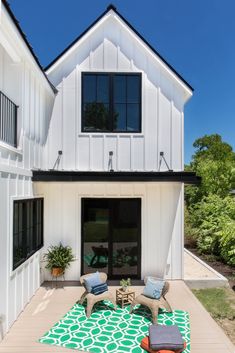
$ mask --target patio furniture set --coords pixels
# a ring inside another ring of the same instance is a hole
[[[157,324],[157,317],[160,306],[164,306],[167,311],[172,312],[172,309],[165,296],[169,290],[169,282],[152,277],[146,277],[144,281],[145,285],[144,291],[136,297],[134,290],[124,290],[120,288],[116,290],[116,302],[112,293],[108,288],[106,283],[108,274],[96,272],[97,273],[83,275],[80,279],[80,283],[84,286],[85,290],[80,299],[79,304],[83,304],[86,299],[87,302],[86,314],[88,319],[89,318],[95,303],[105,300],[109,300],[113,305],[115,311],[117,308],[117,303],[122,309],[126,305],[130,305],[130,314],[134,313],[135,306],[139,304],[149,308],[151,312],[152,320],[153,324],[149,326],[149,335],[143,338],[139,345],[148,352],[160,352],[158,353],[176,352],[180,353],[186,348],[186,344],[183,340],[180,332],[178,326],[174,325],[170,326],[160,325]]]
[[[106,286],[101,289],[102,293],[92,293],[87,282],[94,274],[88,274],[81,276],[80,281],[81,285],[84,286],[85,290],[82,295],[79,302],[81,305],[87,299],[87,305],[86,314],[89,319],[92,312],[93,306],[98,302],[105,300],[109,300],[114,306],[115,311],[116,309],[116,304],[119,304],[123,308],[124,305],[130,304],[130,313],[132,313],[134,309],[135,305],[139,304],[145,306],[149,308],[152,314],[152,320],[155,325],[157,322],[157,316],[159,308],[162,304],[168,311],[172,312],[172,309],[165,296],[169,290],[169,282],[164,282],[163,285],[160,296],[155,298],[152,298],[143,293],[135,297],[135,292],[130,290],[126,291],[122,290],[121,288],[116,290],[116,302],[113,295],[106,285],[107,278],[107,274],[102,272],[96,272],[95,275],[97,276],[96,283],[100,282]],[[146,277],[144,281],[146,285],[149,278],[150,277]],[[160,279],[151,277],[151,278],[156,281]],[[93,287],[101,285],[99,283]]]

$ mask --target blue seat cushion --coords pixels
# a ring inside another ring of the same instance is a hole
[[[108,289],[107,283],[101,283],[103,284],[99,284],[92,287],[91,292],[92,294],[96,295],[104,293],[104,292],[109,290]]]
[[[88,292],[90,293],[92,289],[92,287],[102,284],[102,282],[100,278],[99,272],[98,271],[90,275],[86,278],[84,280],[84,284],[87,291]]]
[[[158,280],[154,280],[153,278],[149,277],[147,280],[146,286],[144,288],[143,294],[147,297],[154,299],[160,299],[165,282],[165,281],[160,279]]]

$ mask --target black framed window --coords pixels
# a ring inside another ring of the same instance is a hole
[[[25,261],[43,246],[43,198],[36,198],[34,199],[15,200],[13,207],[13,270],[17,268],[21,264]]]
[[[141,132],[141,73],[82,73],[82,131],[85,132]]]

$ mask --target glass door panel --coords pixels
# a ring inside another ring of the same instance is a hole
[[[139,271],[140,267],[140,218],[141,212],[139,199],[121,199],[114,202],[113,209],[112,239],[112,277],[135,277],[140,275]]]
[[[109,229],[109,222],[110,216],[109,207],[108,203],[106,199],[84,199],[83,202],[83,260],[82,269],[83,267],[83,273],[93,272],[97,270],[102,271],[108,273],[108,251]]]

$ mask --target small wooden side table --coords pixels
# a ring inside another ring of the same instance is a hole
[[[116,290],[116,303],[120,305],[122,309],[125,305],[131,304],[132,302],[135,298],[135,292],[133,291],[127,290],[129,291],[125,291],[121,288],[120,288]]]

